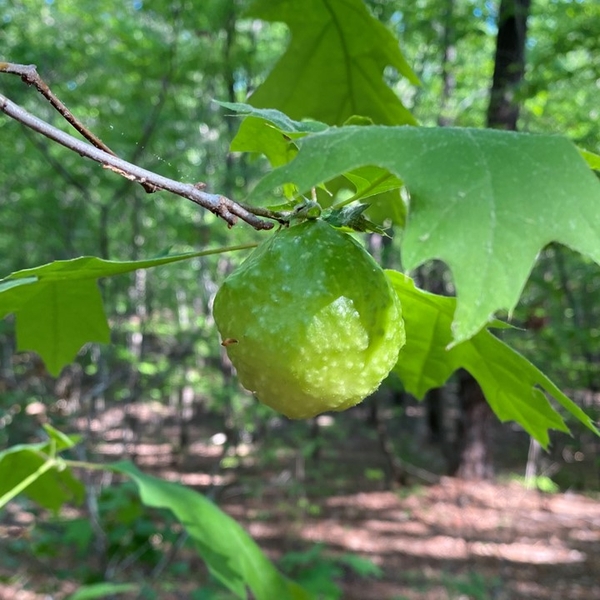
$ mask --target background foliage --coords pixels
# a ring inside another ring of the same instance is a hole
[[[143,463],[136,449],[149,437],[168,446],[176,464],[183,465],[198,440],[217,454],[217,469],[200,488],[217,500],[225,486],[214,482],[248,464],[247,448],[264,473],[291,473],[283,496],[292,511],[310,512],[310,465],[328,468],[312,459],[340,446],[358,417],[365,436],[377,436],[385,449],[386,432],[376,426],[378,405],[391,417],[387,433],[395,442],[383,465],[362,473],[363,483],[407,475],[397,462],[444,471],[445,442],[456,437],[458,421],[445,413],[444,427],[451,435],[427,452],[409,416],[413,400],[402,395],[398,380],[391,378],[382,398],[326,429],[316,423],[286,424],[236,386],[230,365],[218,349],[210,309],[218,284],[246,253],[203,255],[197,250],[255,242],[261,235],[244,226],[231,229],[188,202],[144,191],[5,119],[0,119],[0,137],[11,152],[0,152],[0,275],[83,254],[130,262],[187,250],[198,252],[193,260],[102,280],[101,291],[111,328],[111,345],[86,344],[74,363],[53,380],[33,354],[15,352],[19,324],[10,318],[0,322],[0,444],[3,470],[14,474],[10,456],[33,451],[12,446],[40,440],[39,422],[50,418],[56,426],[84,431],[84,443],[70,450],[40,442],[28,473],[46,463],[38,455],[64,450],[69,459],[90,460],[101,456],[113,430],[124,429],[122,443],[112,451]],[[258,2],[249,10],[244,2],[108,2],[99,7],[91,2],[0,2],[1,59],[34,64],[61,99],[120,156],[175,179],[206,182],[209,189],[242,200],[269,167],[261,157],[227,152],[240,121],[214,99],[243,103],[254,90],[254,106],[279,108],[295,119],[308,117],[338,126],[355,113],[368,113],[376,123],[483,127],[493,66],[497,5],[468,0],[364,3],[379,23],[360,10],[355,21],[345,17],[345,5],[329,20],[325,2],[314,1],[301,18],[285,3]],[[600,380],[599,269],[591,260],[549,241],[539,244],[540,255],[511,321],[524,330],[502,330],[499,335],[528,357],[594,417]],[[598,106],[600,10],[594,2],[534,1],[529,22],[526,79],[517,91],[521,131],[559,133],[592,152],[600,153]],[[159,590],[161,573],[190,572],[168,548],[190,550],[186,535],[164,514],[148,516],[131,490],[109,492],[112,474],[86,478],[85,494],[74,481],[63,479],[62,486],[84,499],[84,518],[51,520],[44,512],[31,530],[32,543],[11,549],[13,556],[56,556],[58,539],[72,540],[75,547],[91,549],[94,558],[75,577],[84,584],[136,577]],[[367,577],[378,573],[363,564],[325,557],[319,548],[284,558],[280,566],[312,592],[336,598],[335,578],[349,571]],[[574,425],[574,438],[558,441],[555,455],[585,455],[584,470],[559,468],[556,478],[565,487],[594,487],[598,447],[591,434]],[[349,41],[358,57],[352,88],[337,85],[339,60],[298,74],[297,63],[338,55]],[[18,80],[5,76],[0,83],[2,93],[61,128],[58,116]],[[403,239],[399,232],[369,249],[389,268],[422,262],[399,251]],[[558,207],[551,223],[577,216],[568,194],[555,194],[548,192]],[[206,572],[203,585],[190,598],[227,597]],[[93,525],[98,516],[113,515],[106,522],[124,522],[131,535]],[[413,273],[420,284],[440,275],[434,262]],[[385,216],[400,194],[394,184],[380,197]],[[248,476],[243,485],[254,495],[266,494],[261,477]],[[249,149],[240,143],[245,121],[233,149],[262,151],[273,142],[272,134]],[[123,419],[98,432],[98,418],[112,409]],[[40,314],[29,334],[52,323],[48,314]],[[446,404],[460,407],[451,380]],[[290,157],[281,152],[268,157],[275,166]],[[374,174],[356,171],[353,182],[368,180]],[[18,508],[36,514],[35,508],[22,499]],[[282,55],[270,81],[263,86],[269,70]],[[56,508],[63,502],[50,495],[47,507]],[[441,274],[449,292],[455,290],[446,272]],[[428,419],[421,411],[419,430],[427,429]],[[538,206],[535,214],[548,218],[547,206]],[[498,303],[494,308],[512,308],[513,301]],[[592,212],[585,218],[590,227],[597,223]],[[592,237],[580,235],[577,243],[591,243]],[[242,598],[246,591],[240,583],[234,591]],[[281,469],[281,458],[297,466]],[[5,477],[0,495],[11,487]],[[456,234],[448,221],[448,240]],[[444,258],[433,252],[424,258]],[[393,220],[403,222],[402,210]]]

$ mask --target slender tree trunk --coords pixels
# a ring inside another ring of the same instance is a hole
[[[515,92],[523,80],[525,69],[525,53],[527,29],[527,20],[531,4],[530,0],[501,0],[498,18],[498,29],[494,71],[487,116],[488,127],[510,130],[516,130],[520,107],[518,102],[515,98]]]
[[[441,71],[442,83],[442,89],[438,119],[438,126],[449,126],[453,124],[455,118],[450,114],[449,107],[449,103],[456,87],[456,80],[454,74],[453,63],[456,57],[456,47],[454,41],[455,36],[453,23],[455,0],[446,0],[446,6],[441,33],[442,53]]]
[[[428,391],[425,397],[426,416],[428,428],[429,441],[432,443],[439,443],[443,448],[446,440],[445,429],[445,414],[444,407],[445,401],[443,392],[443,388],[435,388]]]
[[[477,381],[467,371],[461,371],[459,382],[459,391],[461,403],[461,413],[462,417],[458,425],[458,463],[453,474],[463,479],[474,480],[491,479],[494,474],[492,447],[492,433],[495,416],[489,406]]]
[[[228,17],[225,26],[225,42],[223,50],[224,70],[224,76],[227,93],[227,98],[229,102],[236,102],[234,67],[233,61],[233,50],[235,45],[237,16],[235,2],[230,0],[228,8]],[[235,188],[234,157],[233,153],[228,152],[226,156],[226,164],[224,184],[224,195],[232,196]],[[233,139],[235,132],[236,125],[234,119],[226,119],[229,140]]]

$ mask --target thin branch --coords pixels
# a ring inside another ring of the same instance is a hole
[[[24,82],[35,87],[63,117],[68,122],[86,139],[97,148],[101,149],[108,153],[116,156],[116,154],[98,138],[84,126],[78,120],[69,110],[53,93],[45,82],[41,78],[38,73],[35,65],[24,65],[5,62],[0,62],[0,71],[19,76]]]
[[[26,84],[34,86],[62,116],[71,125],[86,139],[94,146],[112,155],[117,156],[108,146],[80,122],[59,98],[55,96],[49,87],[40,76],[35,65],[25,65],[3,62],[0,65],[0,71],[19,76]],[[147,183],[141,184],[148,193],[156,192],[156,188]]]
[[[149,184],[158,189],[165,190],[192,201],[222,218],[232,227],[239,218],[259,230],[267,230],[273,228],[274,224],[263,220],[255,216],[251,211],[252,207],[244,207],[232,200],[220,194],[211,194],[202,190],[203,184],[195,184],[178,182],[142,168],[119,158],[70,135],[40,119],[0,94],[0,110],[15,120],[84,157],[89,158],[101,164],[106,168],[130,180],[143,184]],[[273,213],[268,216],[275,220],[280,220],[280,214]]]
[[[242,205],[220,194],[210,194],[204,191],[204,184],[181,183],[149,171],[116,156],[114,152],[77,120],[61,101],[55,96],[39,76],[34,65],[22,65],[5,62],[0,62],[0,71],[20,76],[23,81],[35,87],[69,123],[91,143],[84,142],[51,125],[30,113],[4,96],[0,93],[0,110],[13,119],[84,157],[89,158],[127,179],[139,183],[149,192],[164,190],[190,200],[224,219],[231,228],[239,218],[258,230],[266,230],[274,228],[274,223],[263,220],[256,215],[283,223],[287,222],[286,214]]]

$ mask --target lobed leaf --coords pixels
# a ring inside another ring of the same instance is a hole
[[[239,246],[135,261],[113,261],[92,257],[82,257],[74,259],[57,261],[37,267],[14,272],[0,282],[0,320],[13,312],[16,316],[17,351],[32,350],[37,352],[44,361],[49,372],[54,376],[58,375],[63,367],[73,361],[77,353],[84,344],[91,342],[108,343],[110,339],[110,332],[97,282],[99,278],[128,273],[139,269],[150,268],[214,253],[247,248],[249,246]]]
[[[474,335],[501,309],[512,311],[516,305],[539,251],[552,241],[561,243],[600,263],[600,183],[571,142],[558,136],[521,134],[495,130],[364,126],[335,128],[301,139],[299,153],[293,161],[267,175],[252,192],[251,198],[264,198],[277,186],[292,182],[302,191],[365,165],[374,165],[388,170],[403,181],[411,195],[408,219],[403,241],[402,256],[405,268],[410,270],[431,259],[442,259],[452,270],[458,300],[453,326],[454,341],[458,343]]]
[[[490,406],[501,421],[516,421],[546,449],[549,443],[548,429],[569,431],[562,418],[552,407],[543,392],[548,393],[568,412],[593,432],[600,435],[592,420],[572,401],[559,390],[550,380],[525,358],[505,344],[486,329],[479,332],[467,341],[449,347],[452,341],[451,323],[456,306],[456,298],[439,296],[418,289],[410,278],[396,271],[385,271],[402,303],[407,340],[394,370],[400,377],[407,391],[421,400],[429,389],[442,386],[454,371],[463,368],[470,372],[480,385]]]
[[[257,107],[278,109],[295,119],[308,117],[331,124],[341,125],[353,115],[366,115],[376,123],[389,124],[416,124],[415,120],[382,78],[385,67],[392,67],[414,84],[418,84],[418,80],[399,49],[397,39],[385,26],[372,16],[361,0],[256,0],[251,6],[249,15],[268,21],[281,21],[288,24],[291,34],[291,41],[286,51],[265,80],[250,97],[250,103]]]

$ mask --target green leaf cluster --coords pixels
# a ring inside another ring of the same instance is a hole
[[[17,350],[34,350],[43,358],[49,372],[55,376],[59,374],[63,367],[73,361],[77,353],[84,344],[91,342],[108,343],[110,339],[110,332],[98,286],[98,279],[127,273],[140,269],[145,269],[226,251],[248,248],[244,247],[210,250],[137,261],[109,261],[94,257],[82,257],[75,259],[55,262],[45,265],[12,273],[0,282],[0,319],[13,312],[17,319]]]
[[[69,461],[58,454],[73,447],[79,440],[77,436],[68,436],[47,425],[48,442],[16,446],[0,453],[0,509],[5,503],[5,499],[16,491],[22,492],[42,506],[55,510],[67,503],[81,502],[84,491],[83,485],[71,470],[73,466],[109,470],[127,477],[136,484],[142,501],[147,507],[168,509],[187,531],[197,550],[213,575],[239,598],[246,599],[250,590],[256,600],[270,600],[275,597],[284,600],[311,600],[312,596],[304,589],[281,574],[240,525],[204,496],[176,483],[168,482],[142,473],[132,464],[124,461],[110,465],[99,465]],[[115,584],[108,582],[86,587],[73,594],[73,598],[95,598],[138,588],[130,584]],[[44,473],[40,473],[40,466],[51,465]]]
[[[568,411],[593,430],[592,422],[531,365],[510,351],[486,331],[498,311],[514,311],[539,252],[554,241],[600,263],[600,222],[597,218],[600,184],[588,166],[597,167],[597,155],[585,150],[582,156],[571,142],[560,136],[519,134],[457,127],[437,128],[407,126],[417,122],[383,78],[390,66],[407,82],[418,83],[390,30],[373,18],[360,0],[306,0],[301,12],[293,2],[257,0],[249,14],[271,22],[286,22],[291,32],[289,48],[246,104],[227,102],[223,106],[245,117],[231,147],[237,151],[264,154],[276,169],[263,178],[251,194],[250,201],[262,206],[272,203],[275,188],[284,188],[287,205],[316,187],[320,196],[330,195],[327,215],[338,225],[351,225],[358,230],[381,231],[380,226],[394,224],[401,239],[402,268],[408,273],[431,259],[441,259],[451,270],[457,297],[451,303],[439,297],[433,312],[440,327],[427,340],[429,361],[416,350],[398,367],[406,386],[418,396],[445,381],[455,368],[464,367],[474,372],[500,419],[515,419],[545,445],[549,428],[565,430],[563,419],[549,407],[539,388],[551,394]],[[88,117],[115,146],[132,146],[139,131],[151,131],[136,111],[128,139],[115,138],[106,124],[127,105],[139,104],[149,91],[140,92],[140,73],[155,82],[157,112],[168,106],[174,127],[165,138],[175,142],[194,114],[194,103],[181,99],[171,105],[156,81],[175,93],[189,81],[206,83],[217,62],[225,57],[236,67],[228,73],[229,83],[239,72],[248,73],[253,59],[241,52],[247,38],[229,24],[237,16],[212,1],[197,16],[197,27],[224,29],[230,42],[237,34],[239,45],[201,43],[206,55],[203,76],[192,66],[199,49],[188,42],[192,31],[176,18],[177,28],[160,27],[146,8],[124,7],[109,17],[115,35],[102,47],[113,77],[106,93],[114,96],[110,118],[90,110]],[[203,256],[209,252],[196,252],[149,260],[109,261],[87,256],[14,272],[0,282],[0,317],[15,313],[18,348],[37,350],[53,375],[72,360],[81,346],[91,341],[108,342],[109,330],[97,282],[101,278]],[[61,252],[68,254],[82,242],[71,235],[71,225],[87,215],[106,225],[111,212],[117,239],[122,218],[113,208],[129,188],[99,190],[87,167],[66,178],[69,192],[57,201],[65,221],[60,224]],[[412,308],[414,344],[419,344],[431,311],[431,298],[403,287],[396,275],[395,284]],[[43,8],[48,23],[81,23],[80,29],[97,41],[93,20],[75,5]],[[10,18],[23,25],[22,39],[9,29],[10,48],[20,49],[36,63],[33,41],[41,26],[28,24],[26,10],[11,9]],[[166,44],[186,69],[174,69],[174,55],[148,62],[132,40],[140,39],[148,53],[172,37],[180,44]],[[133,230],[131,253],[138,259],[143,239],[138,196],[128,210]],[[190,165],[215,163],[209,151],[196,149],[190,137],[181,149]],[[212,224],[194,213],[182,235],[195,242]],[[36,208],[34,224],[48,217],[47,209],[24,189],[16,193]],[[400,17],[400,23],[416,22],[434,8],[426,1],[421,16],[409,7]],[[87,88],[91,106],[105,106],[99,84]],[[457,43],[465,41],[472,32],[460,14]],[[107,256],[106,232],[96,231],[92,234]],[[27,166],[16,162],[7,172],[17,178]],[[502,376],[503,361],[511,366],[516,379]],[[117,76],[126,66],[131,67],[125,87]],[[34,246],[27,238],[18,250],[26,255]],[[202,127],[209,131],[213,123],[204,112]],[[90,202],[80,196],[88,186],[93,189]],[[60,43],[72,45],[75,28]],[[571,55],[566,64],[568,69],[579,60]],[[82,229],[77,233],[87,240],[91,233]],[[123,89],[131,90],[132,97],[121,96]],[[586,24],[591,18],[587,11],[581,18]],[[240,77],[251,89],[251,78]],[[356,200],[371,205],[366,210]],[[233,190],[233,181],[223,180]]]
[[[311,118],[333,125],[340,125],[354,115],[367,115],[374,123],[389,124],[417,123],[414,118],[384,81],[383,72],[386,67],[392,67],[414,84],[419,82],[398,47],[398,42],[387,28],[371,16],[362,0],[306,0],[300,9],[297,3],[290,0],[258,0],[251,5],[250,15],[268,21],[282,21],[288,24],[291,34],[291,41],[285,53],[279,60],[266,80],[252,95],[250,101],[256,108],[275,108],[295,119]]]
[[[388,271],[388,276],[399,296],[403,307],[407,341],[400,354],[395,370],[407,390],[418,398],[423,398],[428,390],[442,386],[456,370],[463,368],[470,372],[479,383],[489,404],[501,421],[516,421],[546,449],[549,443],[548,429],[569,432],[568,428],[562,418],[551,406],[546,395],[552,396],[563,408],[592,431],[600,435],[591,418],[563,393],[542,373],[522,356],[505,344],[486,329],[480,331],[468,340],[453,345],[451,325],[456,306],[456,298],[439,296],[418,289],[409,278],[395,271]],[[492,327],[502,323],[492,323]]]
[[[600,223],[596,217],[596,208],[600,200],[600,184],[570,141],[557,136],[531,135],[487,130],[366,126],[334,128],[304,139],[297,157],[291,162],[267,175],[253,191],[251,198],[263,198],[275,188],[291,182],[303,191],[364,165],[375,165],[389,171],[404,182],[410,194],[410,211],[403,242],[403,265],[409,271],[431,259],[442,259],[452,270],[458,301],[454,324],[454,337],[457,342],[466,340],[484,326],[499,309],[513,311],[538,254],[550,242],[557,241],[600,263]]]

